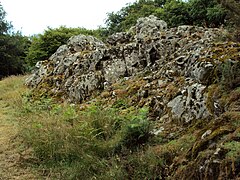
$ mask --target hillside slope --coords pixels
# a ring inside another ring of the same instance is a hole
[[[20,128],[19,130],[18,112],[17,112],[22,100],[21,93],[27,92],[23,82],[26,77],[21,76],[17,77],[10,77],[0,81],[0,180],[15,179],[23,180],[28,179],[40,179],[36,172],[25,164],[23,160],[27,160],[32,155],[27,147],[23,146],[23,141],[19,134]]]
[[[65,123],[64,127],[69,129],[63,134],[56,129],[47,129],[63,138],[70,133],[68,141],[62,139],[63,147],[72,141],[76,143],[85,142],[84,138],[78,141],[76,137],[83,137],[87,139],[89,134],[94,135],[91,142],[84,149],[78,144],[83,153],[95,158],[105,165],[101,172],[95,169],[99,164],[90,168],[87,178],[102,177],[107,173],[113,173],[112,177],[124,177],[130,179],[152,178],[165,179],[235,179],[240,177],[240,143],[240,43],[219,40],[226,32],[222,29],[214,29],[189,26],[184,26],[168,29],[166,23],[153,16],[145,18],[140,18],[135,26],[128,31],[110,36],[106,44],[90,36],[81,35],[70,38],[67,44],[62,46],[47,60],[38,63],[36,72],[27,79],[27,85],[33,88],[34,94],[40,97],[51,97],[61,102],[69,102],[79,110],[71,115],[75,116],[70,121],[70,128]],[[66,150],[69,154],[63,159],[64,153],[52,153],[50,156],[72,164],[83,161],[74,153],[75,160],[70,158],[69,146]],[[84,121],[78,119],[86,118],[87,128],[80,130],[87,133],[79,135],[76,130]],[[82,172],[79,167],[74,177],[81,177]],[[114,114],[106,114],[114,108]],[[42,148],[37,143],[36,148]],[[53,143],[59,142],[54,138]],[[52,147],[48,143],[44,146]],[[39,158],[44,158],[42,153]],[[42,143],[45,137],[41,137]]]

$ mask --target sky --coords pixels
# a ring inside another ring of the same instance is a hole
[[[44,31],[47,27],[56,28],[64,24],[67,27],[83,27],[89,29],[95,29],[100,26],[104,26],[104,22],[107,17],[107,13],[112,12],[117,12],[128,3],[132,3],[137,0],[0,0],[3,7],[7,14],[6,20],[11,22],[14,27],[15,31],[20,30],[23,35],[32,35],[45,32]]]

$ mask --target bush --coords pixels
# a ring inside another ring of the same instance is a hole
[[[147,142],[150,135],[150,124],[147,118],[148,110],[149,109],[144,108],[142,109],[140,109],[139,113],[135,116],[131,118],[129,122],[126,123],[123,130],[123,140],[122,138],[123,145],[127,146],[129,148],[135,148],[135,147],[144,143]]]
[[[59,47],[60,46],[67,43],[67,40],[71,37],[75,35],[79,35],[80,34],[97,36],[102,32],[99,28],[99,30],[88,30],[84,28],[69,28],[63,26],[54,29],[50,28],[46,29],[43,34],[41,34],[32,37],[32,43],[29,49],[26,59],[27,62],[30,67],[34,66],[38,61],[40,61],[48,59]]]
[[[227,61],[227,60],[221,64],[218,68],[218,71],[220,71],[220,83],[225,90],[230,90],[235,88],[239,86],[240,84],[240,62],[235,62]]]
[[[25,70],[25,62],[26,52],[30,44],[28,37],[22,36],[20,32],[14,33],[12,32],[13,28],[13,27],[10,23],[5,20],[5,16],[6,14],[0,2],[0,79],[1,79],[6,76],[14,75],[23,74]]]
[[[30,43],[27,37],[22,36],[19,32],[15,34],[10,34],[12,35],[6,34],[0,35],[0,58],[1,56],[0,63],[0,78],[6,76],[22,74],[25,72],[25,62],[26,52],[30,44]]]
[[[146,17],[150,15],[154,15],[167,22],[169,27],[175,27],[181,25],[194,25],[212,27],[218,27],[226,23],[226,16],[230,14],[230,12],[225,10],[226,6],[222,7],[220,3],[217,2],[217,0],[191,0],[187,1],[171,0],[142,0],[129,4],[125,7],[121,8],[121,10],[115,13],[113,12],[108,14],[108,17],[106,21],[107,29],[108,34],[112,34],[118,32],[128,30],[132,26],[136,24],[138,18],[142,17]]]
[[[22,114],[24,120],[22,134],[27,144],[31,145],[37,157],[41,163],[44,169],[53,168],[55,172],[61,172],[61,178],[66,178],[75,179],[82,178],[87,179],[97,177],[106,177],[106,172],[112,172],[107,178],[113,178],[113,175],[119,176],[120,174],[125,172],[117,159],[123,152],[127,152],[148,141],[149,135],[149,123],[147,119],[148,110],[144,108],[137,112],[133,111],[127,114],[121,114],[120,109],[112,108],[102,109],[100,106],[94,105],[89,106],[85,111],[79,111],[77,106],[73,105],[60,105],[56,104],[50,99],[43,98],[37,101],[25,102],[25,109]]]

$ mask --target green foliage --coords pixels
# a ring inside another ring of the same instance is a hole
[[[227,60],[222,63],[222,64],[218,66],[217,71],[218,71],[220,84],[221,84],[223,89],[228,91],[237,87],[240,86],[240,62],[232,62]]]
[[[194,25],[198,25],[210,27],[218,27],[223,24],[226,16],[226,12],[222,7],[222,6],[218,4],[216,0],[190,0],[189,5],[190,11],[190,15],[192,19]]]
[[[7,105],[2,114],[3,119],[7,115],[9,119],[14,120],[22,129],[20,133],[25,143],[23,147],[29,147],[35,154],[31,154],[29,159],[20,159],[23,164],[27,162],[28,167],[34,165],[50,179],[163,179],[167,177],[174,179],[188,178],[195,179],[204,175],[209,179],[209,175],[205,173],[207,171],[199,172],[199,163],[206,163],[206,159],[214,159],[218,153],[220,169],[215,170],[216,164],[211,164],[212,160],[206,164],[216,176],[224,175],[228,180],[236,176],[227,175],[226,169],[239,168],[239,139],[240,135],[239,122],[239,111],[228,111],[218,118],[209,119],[195,122],[189,127],[176,125],[172,122],[166,122],[152,121],[155,128],[161,130],[158,135],[153,136],[150,132],[149,123],[147,119],[148,113],[147,108],[138,109],[135,107],[130,107],[122,108],[121,102],[118,107],[101,107],[101,103],[76,105],[72,104],[57,104],[52,99],[32,97],[32,93],[23,85],[24,77],[9,77],[0,82],[0,98],[2,103]],[[227,100],[229,104],[238,102],[240,96],[239,87],[222,95],[230,97]],[[213,131],[209,135],[202,138],[204,133],[209,129]],[[213,148],[211,141],[215,144]],[[215,89],[218,94],[219,89]],[[24,92],[25,96],[21,97]]]
[[[129,172],[129,179],[162,179],[163,173],[164,161],[165,161],[163,157],[161,157],[161,155],[155,152],[151,149],[148,149],[148,150],[144,152],[136,153],[128,157],[127,168],[128,166]]]
[[[1,1],[0,3],[0,35],[8,33],[8,32],[12,27],[10,23],[5,20],[6,12],[4,10],[2,4],[1,6]]]
[[[108,17],[106,21],[107,28],[108,34],[112,34],[116,32],[126,31],[127,30],[136,23],[138,18],[148,16],[152,14],[156,8],[154,1],[148,0],[141,0],[132,4],[128,4],[128,6],[122,8],[121,10],[116,13],[113,12],[108,14]]]
[[[166,21],[167,22],[169,27],[177,26],[182,25],[188,24],[192,24],[192,20],[189,14],[189,6],[187,3],[180,1],[170,0],[172,1],[166,1],[163,7],[158,8],[156,9],[154,14],[161,19]]]
[[[123,153],[131,150],[148,141],[150,129],[147,117],[148,110],[144,108],[139,111],[132,110],[129,114],[121,114],[120,109],[112,108],[103,109],[96,105],[90,105],[85,111],[79,111],[77,106],[73,105],[63,105],[55,104],[51,99],[41,98],[43,99],[33,101],[28,98],[32,95],[28,95],[24,97],[24,104],[21,116],[25,119],[22,123],[22,134],[27,143],[33,147],[35,154],[41,162],[45,165],[41,168],[52,169],[57,172],[61,172],[61,178],[74,179],[82,178],[87,179],[96,177],[109,179],[126,174],[122,164],[118,161],[118,157]]]
[[[127,101],[124,99],[120,99],[116,101],[115,101],[113,105],[113,108],[119,108],[126,109],[128,106]]]
[[[35,66],[36,62],[48,59],[61,45],[66,44],[68,39],[73,36],[81,34],[88,35],[98,36],[103,31],[100,29],[95,31],[93,30],[88,30],[84,28],[69,28],[63,26],[54,29],[50,28],[46,29],[43,34],[40,34],[32,37],[32,43],[29,49],[26,59],[27,62],[30,67]]]
[[[167,22],[169,27],[173,27],[181,25],[195,25],[211,27],[218,27],[225,23],[227,13],[225,9],[215,0],[191,0],[187,1],[177,0],[141,0],[131,4],[129,4],[116,13],[113,12],[108,14],[108,17],[106,23],[108,28],[107,29],[109,34],[112,34],[116,32],[125,31],[135,24],[138,18],[148,16],[152,14]]]
[[[215,27],[219,27],[220,25],[224,24],[224,22],[226,15],[226,11],[221,5],[217,4],[215,6],[207,8],[207,19],[210,25],[211,26]]]
[[[228,17],[229,15],[228,19],[229,17],[235,25],[239,28],[240,26],[240,10],[239,12],[240,6],[240,1],[238,0],[218,0],[218,1],[224,8],[228,10]]]
[[[22,36],[20,32],[14,33],[8,33],[10,32],[12,28],[11,24],[6,21],[5,18],[5,12],[0,3],[0,79],[5,76],[14,75],[23,73],[25,69],[24,63],[25,63],[24,59],[26,55],[26,52],[30,44],[30,43],[27,37]]]
[[[25,58],[27,50],[30,44],[28,38],[23,36],[19,33],[15,34],[11,34],[13,35],[6,34],[0,35],[0,58],[1,56],[0,63],[0,78],[4,76],[7,76],[17,74],[22,74],[25,70]]]
[[[239,12],[240,6],[240,1],[238,0],[218,0],[218,1],[227,11],[227,15],[226,19],[228,20],[228,26],[231,27],[232,25],[232,28],[230,28],[230,32],[231,31],[233,36],[232,40],[240,42],[240,10]]]
[[[119,113],[117,109],[113,108],[105,109],[101,109],[100,107],[96,106],[91,106],[84,112],[82,114],[89,123],[89,125],[93,128],[91,129],[95,129],[94,131],[96,138],[102,141],[102,140],[107,141],[111,140],[117,133],[120,129],[124,120],[124,117],[119,116]]]
[[[237,141],[229,141],[231,142],[227,142],[223,145],[224,147],[225,148],[229,150],[227,154],[227,157],[230,158],[234,159],[239,158],[240,158],[240,143]]]
[[[148,109],[144,108],[142,108],[136,116],[131,117],[130,121],[125,125],[123,132],[123,137],[122,141],[125,146],[130,147],[134,147],[138,145],[140,145],[148,141],[148,139],[150,135],[150,125],[148,119],[147,120]]]

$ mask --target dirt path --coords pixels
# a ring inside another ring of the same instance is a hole
[[[18,136],[18,130],[19,130],[17,121],[13,114],[13,110],[7,105],[6,101],[2,100],[2,94],[0,94],[0,180],[33,180],[38,179],[33,170],[26,166],[26,165],[22,159],[22,158],[26,159],[29,154],[26,149],[23,145],[20,138]]]

